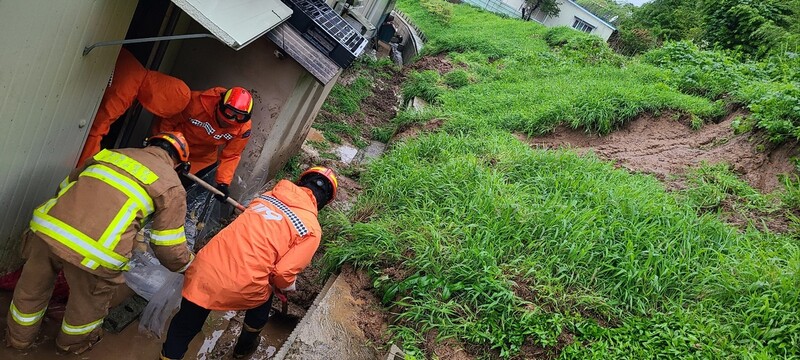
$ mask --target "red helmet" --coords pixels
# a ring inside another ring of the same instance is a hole
[[[298,183],[302,182],[304,177],[313,174],[319,174],[326,178],[330,184],[331,190],[330,196],[327,202],[333,201],[336,196],[338,185],[338,181],[336,175],[332,169],[319,166],[315,166],[317,167],[312,167],[301,173],[298,179]],[[321,204],[322,206],[327,205],[325,204]]]
[[[246,123],[250,119],[253,106],[253,99],[251,93],[247,90],[241,87],[233,87],[224,93],[221,98],[219,103],[218,110],[222,117],[231,123]]]
[[[189,159],[189,147],[188,143],[181,132],[163,132],[146,139],[145,144],[147,146],[152,145],[154,140],[161,140],[165,141],[171,145],[174,149],[178,155],[181,163],[186,163]]]

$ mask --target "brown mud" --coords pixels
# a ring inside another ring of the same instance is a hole
[[[681,121],[682,115],[668,112],[656,117],[647,113],[624,125],[618,130],[606,136],[598,136],[562,126],[549,135],[533,138],[517,135],[521,139],[537,147],[550,148],[571,148],[580,153],[593,152],[601,159],[613,161],[619,166],[631,171],[652,174],[667,184],[668,188],[679,189],[684,186],[671,175],[679,175],[703,162],[712,164],[726,163],[732,166],[733,171],[755,188],[767,193],[780,188],[779,175],[794,172],[794,166],[790,158],[796,155],[796,143],[774,147],[760,135],[751,133],[735,134],[730,124],[736,117],[748,115],[741,111],[736,111],[724,118],[721,122],[706,124],[698,130],[694,130]]]

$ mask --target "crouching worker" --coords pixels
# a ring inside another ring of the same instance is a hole
[[[144,219],[152,215],[152,243],[155,254],[164,266],[173,271],[185,271],[193,256],[186,243],[184,232],[184,221],[186,210],[186,195],[176,171],[185,169],[189,151],[187,144],[180,133],[165,133],[150,137],[144,149],[103,150],[87,160],[82,167],[73,171],[60,185],[56,196],[34,210],[29,232],[23,237],[22,254],[26,261],[14,293],[7,320],[6,344],[17,349],[25,349],[32,345],[37,336],[58,272],[63,270],[70,292],[60,332],[55,339],[58,351],[79,354],[90,349],[102,336],[102,323],[108,312],[109,303],[117,286],[125,282],[122,272],[127,270],[129,258],[138,232]]]
[[[161,354],[161,359],[182,359],[191,341],[200,331],[211,310],[246,310],[243,329],[234,348],[234,358],[243,358],[253,353],[258,348],[260,332],[267,322],[272,302],[273,287],[281,292],[294,291],[296,277],[310,262],[319,245],[322,232],[318,220],[318,211],[335,198],[338,183],[332,170],[321,167],[313,167],[303,173],[296,184],[282,179],[274,188],[255,199],[242,214],[209,241],[186,272],[180,309],[171,322]]]

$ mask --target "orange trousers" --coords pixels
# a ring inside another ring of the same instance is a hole
[[[102,322],[108,312],[109,304],[116,288],[119,284],[109,279],[99,278],[71,264],[64,261],[53,253],[45,242],[33,233],[28,232],[23,236],[22,254],[26,261],[19,281],[15,289],[7,320],[8,328],[6,335],[6,345],[19,349],[26,349],[35,341],[59,271],[63,270],[67,282],[70,288],[70,293],[60,331],[56,339],[56,346],[63,351],[78,354],[90,349],[102,336]]]

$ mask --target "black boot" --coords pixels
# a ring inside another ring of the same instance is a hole
[[[240,359],[248,357],[254,353],[260,342],[260,333],[261,329],[256,330],[252,329],[245,325],[240,335],[234,348],[233,357],[236,359]]]

